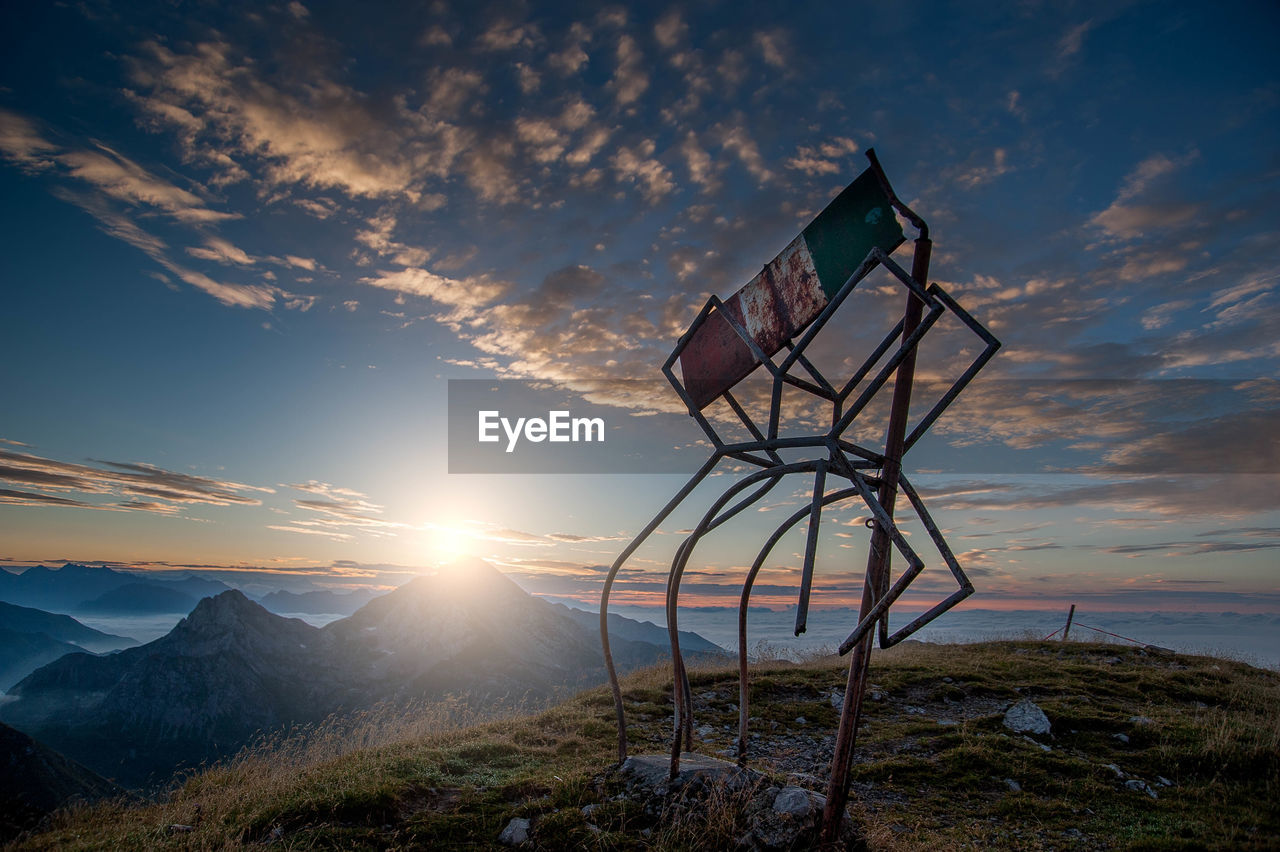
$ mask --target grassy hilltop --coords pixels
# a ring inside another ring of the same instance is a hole
[[[1280,849],[1280,675],[1233,661],[1086,643],[1003,642],[977,645],[908,644],[874,656],[850,808],[871,849],[1017,848],[1022,849]],[[513,817],[533,818],[530,846],[553,849],[732,849],[743,828],[730,798],[671,822],[655,824],[603,776],[615,758],[612,700],[606,687],[579,694],[544,712],[472,724],[447,703],[403,713],[371,713],[266,745],[191,778],[160,805],[103,805],[60,815],[45,832],[20,840],[20,849],[148,848],[221,849],[259,843],[282,849],[498,848],[498,836]],[[825,658],[802,663],[762,662],[752,671],[752,764],[776,781],[822,791],[845,676],[844,660]],[[698,751],[723,757],[736,738],[736,672],[705,667],[692,673]],[[624,680],[633,753],[664,752],[670,729],[670,674],[654,668]],[[1024,697],[1036,702],[1052,723],[1051,734],[1030,738],[1003,726],[1004,710]]]

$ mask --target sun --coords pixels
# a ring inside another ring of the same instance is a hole
[[[431,524],[427,531],[428,535],[427,544],[431,561],[436,564],[446,564],[451,563],[471,554],[474,539],[468,532],[455,526],[436,524]]]

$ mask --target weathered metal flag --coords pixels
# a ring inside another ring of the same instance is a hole
[[[771,263],[724,303],[723,311],[745,330],[766,356],[772,356],[814,320],[874,247],[891,254],[904,240],[903,231],[893,212],[892,204],[872,169],[868,168],[836,197]],[[710,314],[679,356],[684,384],[697,408],[701,410],[759,366],[760,360],[720,313]]]

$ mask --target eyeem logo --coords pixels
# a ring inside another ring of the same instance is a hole
[[[531,442],[576,443],[604,442],[605,425],[603,418],[573,418],[568,410],[549,410],[547,419],[537,418],[517,418],[514,423],[496,410],[480,410],[478,414],[478,441],[482,443],[496,443],[501,441],[500,428],[507,438],[506,452],[512,454],[521,437]]]

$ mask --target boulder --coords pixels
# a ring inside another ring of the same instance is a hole
[[[1050,735],[1051,727],[1050,722],[1041,708],[1029,699],[1024,698],[1009,707],[1004,716],[1003,723],[1005,727],[1018,733],[1025,733],[1037,735]]]
[[[499,843],[506,846],[517,846],[527,842],[531,823],[529,819],[521,818],[513,818],[502,831],[498,839]]]

